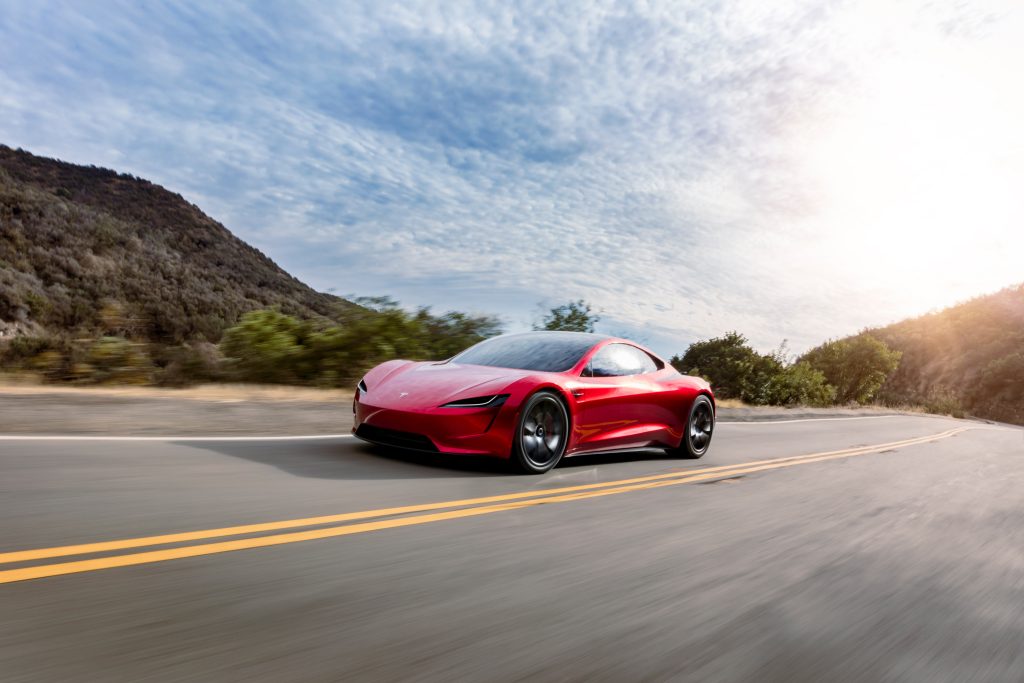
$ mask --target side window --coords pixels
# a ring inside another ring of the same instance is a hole
[[[614,343],[603,348],[592,358],[585,374],[596,377],[604,377],[637,375],[655,371],[659,369],[658,364],[648,354],[637,348],[626,344]]]

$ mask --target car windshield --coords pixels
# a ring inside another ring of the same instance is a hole
[[[535,333],[497,337],[487,340],[467,349],[452,359],[453,363],[478,365],[546,372],[563,372],[572,368],[601,338],[594,335],[582,333]]]

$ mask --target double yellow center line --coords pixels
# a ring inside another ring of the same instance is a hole
[[[0,584],[70,574],[301,542],[482,515],[546,504],[559,503],[629,492],[731,477],[745,474],[873,453],[947,438],[968,429],[962,427],[931,435],[881,444],[731,465],[679,471],[599,483],[512,493],[483,497],[213,529],[67,546],[0,553],[0,565],[169,545],[175,547],[0,570]],[[246,537],[207,543],[192,542],[239,536]],[[272,534],[265,533],[296,529],[303,530]]]

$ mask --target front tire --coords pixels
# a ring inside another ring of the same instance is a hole
[[[514,439],[512,454],[512,460],[519,470],[532,474],[540,474],[548,471],[557,465],[566,450],[569,433],[569,417],[565,404],[551,391],[540,391],[529,398],[524,405]]]
[[[697,396],[691,407],[683,437],[678,448],[671,451],[675,456],[690,459],[699,459],[705,455],[710,445],[715,425],[715,412],[711,400],[705,395],[701,394]]]

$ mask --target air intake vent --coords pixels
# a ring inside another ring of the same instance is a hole
[[[424,435],[388,429],[362,423],[357,429],[356,436],[370,442],[382,445],[414,450],[432,452],[438,452],[437,448],[429,438]]]

